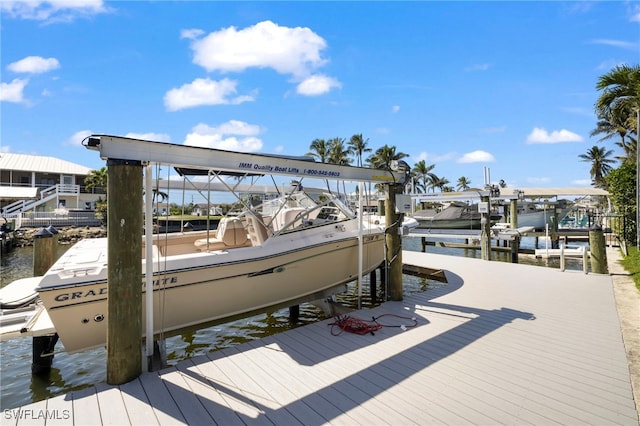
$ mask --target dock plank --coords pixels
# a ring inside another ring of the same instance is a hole
[[[122,398],[126,408],[130,424],[158,425],[158,422],[154,412],[158,409],[163,407],[155,407],[150,404],[150,401],[143,387],[141,378],[137,378],[119,386]]]
[[[72,392],[71,395],[73,404],[74,416],[74,423],[89,426],[102,424],[102,419],[101,415],[95,387],[89,387],[81,390]]]
[[[46,426],[57,426],[73,424],[74,420],[73,415],[73,406],[72,401],[67,395],[58,395],[60,396],[53,397],[47,400],[47,410],[50,415],[46,422]]]
[[[161,377],[162,381],[166,387],[182,413],[187,424],[191,425],[198,424],[210,424],[214,421],[208,412],[200,402],[196,395],[192,392],[187,381],[193,379],[186,375],[176,368],[171,368],[163,371]]]
[[[98,384],[96,387],[96,395],[100,409],[101,417],[101,423],[104,425],[119,425],[131,423],[119,388],[105,384]]]
[[[28,426],[44,424],[48,413],[46,409],[47,405],[47,401],[38,401],[20,409],[13,410],[9,411],[10,415],[4,412],[3,421],[7,417],[13,417],[9,419],[10,424],[15,424],[21,426]]]
[[[140,378],[140,384],[144,393],[148,399],[152,412],[145,414],[149,420],[154,416],[159,425],[165,425],[188,424],[182,413],[158,374],[154,372],[143,374]],[[134,404],[141,401],[141,393],[136,389],[130,389],[132,400],[125,399],[133,409],[137,411]],[[139,410],[144,413],[147,410]]]

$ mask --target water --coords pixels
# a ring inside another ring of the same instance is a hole
[[[17,338],[0,343],[0,410],[13,408],[91,386],[106,381],[106,350],[102,348],[71,355],[63,351],[60,342],[56,347],[57,351],[50,374],[44,378],[31,375],[31,338]],[[167,361],[170,366],[182,360],[256,339],[325,319],[323,310],[309,304],[302,304],[300,308],[299,322],[293,323],[289,318],[288,309],[262,314],[172,337],[166,339]],[[33,247],[24,247],[3,255],[1,261],[0,288],[17,279],[32,276]],[[410,276],[404,276],[404,294],[422,291],[445,284]],[[426,252],[480,258],[480,250],[457,249],[428,246]],[[338,301],[351,307],[357,307],[357,287],[351,282],[346,293],[339,296]],[[520,262],[543,266],[559,267],[559,261],[535,259],[521,256]],[[403,238],[404,250],[420,251],[420,238]],[[368,277],[364,278],[362,307],[370,307]],[[581,260],[567,259],[567,269],[582,270]],[[509,261],[509,253],[494,253],[494,259]],[[533,240],[523,239],[523,247],[533,248]],[[58,255],[62,254],[69,246],[60,245]]]

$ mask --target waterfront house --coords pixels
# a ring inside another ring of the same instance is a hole
[[[85,185],[85,179],[93,169],[54,157],[14,153],[0,153],[0,206],[4,218],[34,218],[40,215],[52,215],[63,216],[76,211],[93,212],[97,199],[105,197],[104,191],[96,188],[88,190]]]
[[[211,216],[222,215],[223,213],[221,208],[217,206],[210,205],[204,204],[197,204],[193,206],[192,214],[196,216],[207,216],[207,215]]]

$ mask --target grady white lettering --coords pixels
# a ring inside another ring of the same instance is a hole
[[[64,293],[57,295],[54,299],[59,302],[78,299],[81,299],[89,297],[103,296],[107,294],[109,288],[105,286],[97,290],[93,289],[85,291],[79,291]],[[158,287],[165,286],[168,284],[175,284],[178,282],[178,278],[175,276],[170,277],[164,277],[153,280],[153,287]],[[143,289],[146,282],[142,281]]]

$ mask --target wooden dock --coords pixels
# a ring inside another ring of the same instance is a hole
[[[179,424],[369,425],[436,424],[550,424],[639,425],[612,284],[612,277],[524,265],[404,251],[404,263],[445,270],[449,285],[408,296],[401,302],[387,302],[374,309],[353,312],[350,316],[366,320],[383,315],[378,321],[387,326],[372,334],[333,333],[330,319],[179,363],[176,367],[146,374],[121,386],[100,385],[3,412],[1,424],[91,425],[96,424],[168,425]],[[410,318],[417,319],[416,327],[399,327],[410,323]]]

